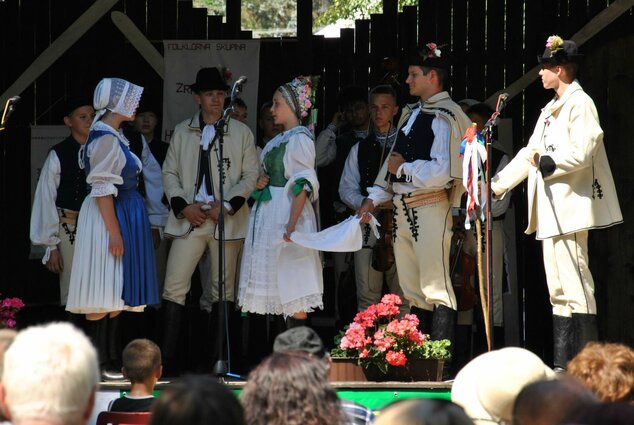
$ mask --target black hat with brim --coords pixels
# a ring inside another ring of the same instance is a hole
[[[91,94],[87,95],[67,95],[64,100],[63,105],[63,111],[62,109],[63,116],[69,116],[72,112],[81,107],[86,106],[93,107],[93,100]]]
[[[205,91],[218,90],[227,91],[229,87],[221,75],[219,70],[213,66],[208,68],[201,68],[196,75],[196,81],[190,86],[192,91],[199,93]]]
[[[554,50],[549,47],[546,47],[542,55],[537,57],[539,63],[544,64],[560,65],[567,63],[577,63],[582,59],[584,55],[578,53],[577,44],[571,40],[564,40],[562,45],[555,49]]]

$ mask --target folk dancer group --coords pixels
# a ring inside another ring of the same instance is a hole
[[[202,283],[201,309],[210,312],[217,308],[219,279],[226,281],[225,298],[233,311],[283,315],[290,327],[305,323],[308,313],[323,307],[322,265],[317,252],[291,242],[294,231],[309,233],[318,231],[313,204],[319,193],[314,136],[303,124],[314,104],[314,83],[311,77],[299,77],[275,90],[270,111],[273,121],[284,129],[258,152],[250,129],[238,120],[229,119],[224,129],[224,157],[219,159],[216,124],[221,117],[228,86],[216,68],[202,68],[191,87],[199,112],[176,126],[162,168],[162,181],[170,210],[164,234],[173,239],[169,253],[163,292],[158,292],[154,251],[146,207],[135,186],[144,162],[134,154],[120,128],[124,122],[134,120],[143,89],[122,79],[103,79],[96,88],[92,101],[69,106],[65,119],[72,136],[52,149],[39,182],[32,216],[31,237],[34,243],[48,247],[44,262],[50,270],[61,273],[61,299],[69,312],[83,314],[94,323],[125,310],[136,311],[163,301],[163,353],[166,364],[174,361],[185,299],[195,267],[207,249],[212,278]],[[459,144],[471,121],[446,90],[451,63],[432,42],[407,60],[409,94],[420,100],[404,107],[397,126],[393,121],[398,112],[397,95],[390,86],[380,86],[370,91],[371,130],[352,146],[344,164],[339,191],[341,199],[366,223],[378,208],[392,208],[396,270],[388,280],[389,290],[402,294],[412,313],[418,315],[421,329],[433,338],[454,339],[457,303],[449,274],[449,257],[452,232],[452,207],[458,206],[461,198]],[[528,233],[536,232],[542,243],[553,317],[556,367],[562,367],[588,340],[597,339],[593,277],[588,268],[587,230],[619,224],[622,219],[595,106],[575,78],[580,56],[574,42],[552,36],[540,60],[543,87],[556,95],[544,108],[529,143],[492,179],[491,191],[500,199],[528,177],[529,215]],[[354,264],[362,273],[358,307],[363,308],[379,298],[382,286],[371,271],[371,255],[359,251]],[[224,276],[220,276],[217,252],[221,242],[225,250]],[[226,240],[219,242],[217,224],[222,208]],[[223,174],[224,203],[219,203],[219,169]]]

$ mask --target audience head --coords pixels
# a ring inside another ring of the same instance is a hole
[[[153,405],[149,425],[244,425],[243,409],[238,399],[228,388],[211,377],[201,376],[185,376],[164,389]]]
[[[571,375],[576,377],[596,394],[601,401],[621,401],[634,404],[634,350],[622,344],[612,343],[590,342],[568,363],[567,372]]]
[[[303,351],[274,353],[261,362],[250,374],[241,396],[245,411],[247,425],[338,425],[344,418],[336,392],[329,384],[327,378],[328,365],[323,361]]]
[[[575,378],[564,376],[558,379],[533,382],[522,389],[516,398],[513,410],[513,425],[555,425],[566,422],[576,415],[580,410],[598,403],[596,396],[580,382]]]
[[[2,377],[4,361],[4,355],[6,351],[13,341],[16,335],[17,335],[17,331],[10,329],[0,329],[0,380]],[[4,412],[0,408],[0,421],[7,420],[4,416]]]
[[[582,410],[570,421],[566,424],[575,425],[630,425],[634,423],[634,406],[623,402],[606,402],[596,404]]]
[[[93,407],[96,388],[99,381],[99,369],[96,351],[84,333],[67,323],[54,323],[46,325],[30,327],[20,332],[5,354],[1,396],[3,408],[8,413],[13,424],[34,420],[76,425],[87,423]]]
[[[470,418],[477,424],[489,424],[493,421],[500,421],[511,422],[514,402],[517,396],[523,387],[533,382],[554,378],[555,374],[539,357],[527,350],[515,347],[507,347],[485,353],[473,359],[459,371],[452,387],[452,401],[463,407]]]
[[[478,131],[482,131],[486,123],[495,111],[487,103],[481,102],[482,103],[477,103],[469,107],[466,112],[467,115],[472,122],[476,123]]]
[[[376,425],[473,425],[473,423],[461,407],[448,400],[438,399],[409,399],[395,402],[387,406],[378,416],[374,423]]]
[[[122,371],[124,375],[133,383],[138,382],[144,382],[149,379],[153,378],[157,380],[160,378],[162,372],[161,359],[161,352],[159,347],[153,342],[147,339],[136,339],[127,344],[123,351],[122,358],[122,362],[123,366]]]
[[[277,353],[301,351],[309,354],[321,359],[328,359],[329,355],[325,349],[323,342],[319,336],[312,328],[305,326],[297,326],[289,329],[281,333],[275,338],[273,346],[273,351]]]

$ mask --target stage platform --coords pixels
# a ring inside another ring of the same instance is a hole
[[[400,399],[417,398],[440,398],[450,400],[452,382],[339,382],[331,383],[341,398],[357,402],[373,410],[379,410],[392,402]],[[130,387],[129,381],[101,382],[97,395],[95,408],[89,424],[95,424],[97,413],[106,409],[110,401],[124,394]],[[223,381],[234,393],[239,394],[246,382],[241,380],[225,380]],[[175,381],[162,380],[156,385],[155,394],[157,395]]]

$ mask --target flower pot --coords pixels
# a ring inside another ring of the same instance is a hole
[[[441,381],[444,363],[444,360],[430,359],[410,359],[405,366],[388,366],[387,373],[383,373],[377,366],[371,365],[367,368],[363,369],[366,377],[368,381],[403,381],[407,382],[416,381]]]
[[[392,381],[410,382],[415,381],[441,381],[443,368],[444,364],[444,360],[430,359],[412,359],[408,361],[406,366],[389,366],[387,373],[384,374],[378,367],[372,365],[366,369],[358,364],[358,359],[354,358],[332,358],[332,362],[329,377],[329,381],[375,381],[379,382]]]

